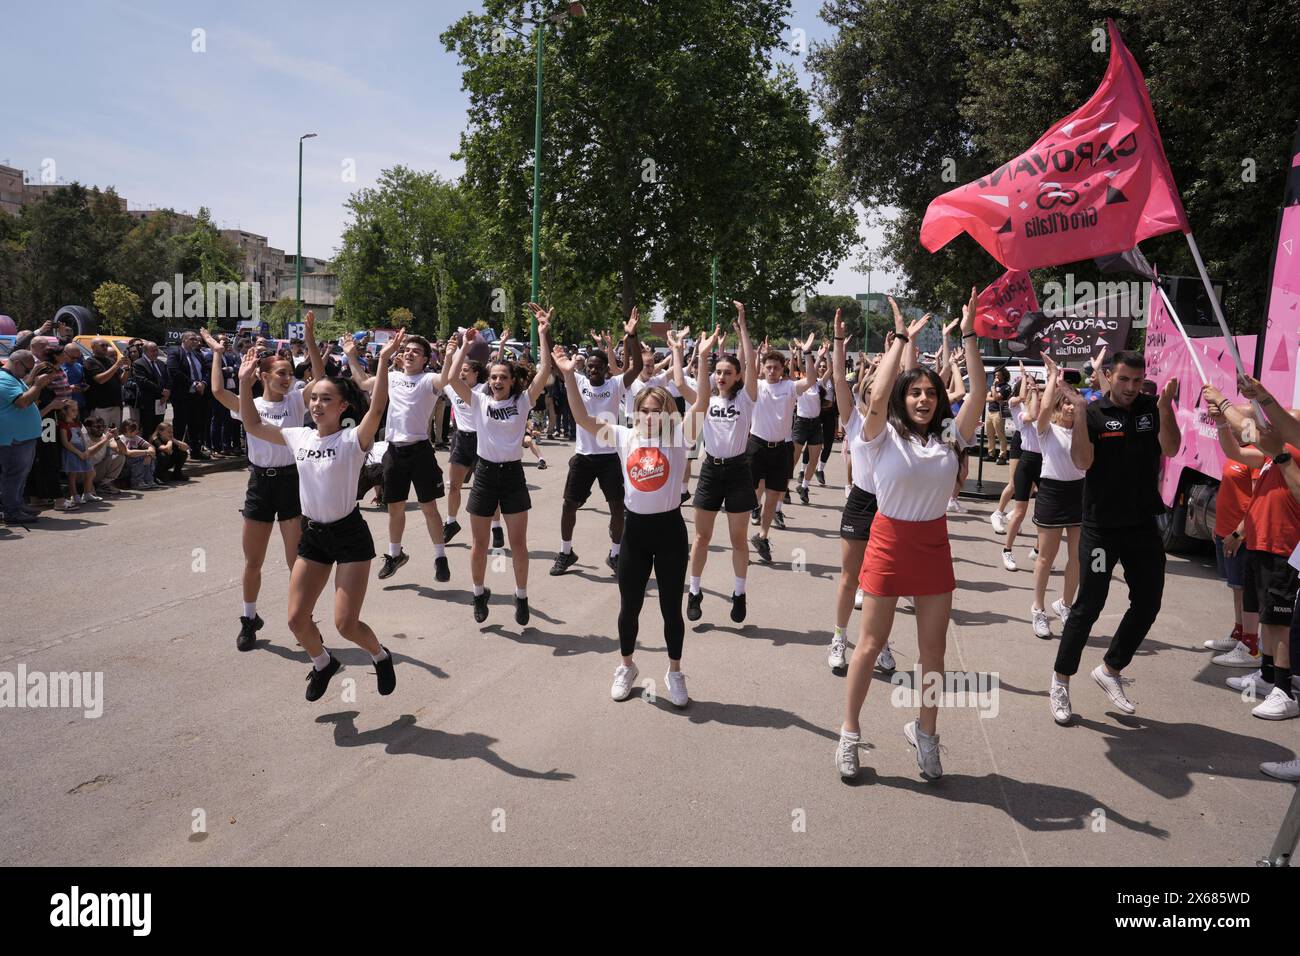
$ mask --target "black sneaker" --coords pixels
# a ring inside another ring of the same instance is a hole
[[[824,470],[820,469],[820,468],[815,471],[815,475],[816,479],[821,487],[826,485]]]
[[[383,559],[383,564],[378,574],[378,579],[386,579],[391,577],[400,568],[408,562],[410,556],[401,549],[396,557],[386,554]]]
[[[792,504],[792,497],[788,489],[784,494],[783,503],[788,504]]]
[[[240,616],[241,629],[237,639],[236,646],[239,651],[250,651],[255,647],[256,633],[263,627],[264,623],[260,616],[256,615],[252,618]]]
[[[457,521],[449,521],[444,523],[443,531],[444,533],[444,544],[449,544],[453,539],[461,530],[461,524]]]
[[[772,560],[770,544],[769,540],[759,535],[754,535],[751,539],[751,544],[758,553],[760,558],[764,563],[771,564]]]
[[[619,556],[607,552],[606,561],[607,566],[616,574],[618,573],[619,561]]]
[[[1000,457],[996,460],[996,465],[1004,465],[1004,466],[1008,464],[1008,459],[1004,456]]]
[[[702,615],[702,591],[698,593],[688,593],[687,610],[687,618],[691,621],[697,621],[701,619]]]
[[[570,552],[568,554],[558,553],[549,574],[555,576],[563,575],[567,569],[576,563],[578,558],[575,552]]]
[[[529,607],[527,598],[515,597],[515,619],[517,624],[521,626],[527,625],[529,621],[530,615]]]
[[[691,499],[691,495],[689,491],[683,491],[681,494],[681,503],[683,504],[687,503]]]
[[[504,549],[505,545],[504,532],[503,528],[497,527],[491,529],[492,541],[492,548],[499,550]]]
[[[785,530],[786,526],[783,512],[777,511],[774,515],[772,525],[778,529]]]
[[[317,670],[313,665],[308,677],[308,687],[306,693],[306,700],[313,702],[320,699],[324,694],[332,677],[342,668],[341,662],[331,654],[329,664],[322,670]]]
[[[759,507],[755,507],[751,512],[751,523],[757,526],[760,522],[761,516]]]
[[[439,582],[446,582],[450,580],[450,570],[447,557],[444,555],[435,559],[435,580]]]
[[[539,459],[537,466],[538,470],[544,470],[548,467],[545,459]]]
[[[809,505],[810,495],[809,489],[806,486],[800,485],[798,489],[798,492],[802,505]]]
[[[746,595],[733,593],[732,600],[732,605],[730,613],[731,620],[736,623],[742,623],[745,619],[747,610],[746,599]]]
[[[488,613],[488,603],[491,592],[485,588],[482,594],[478,595],[473,598],[473,615],[476,623],[481,623],[487,619]]]
[[[377,679],[377,687],[379,695],[386,696],[392,694],[396,685],[393,655],[381,645],[381,649],[385,651],[386,655],[384,659],[374,662],[375,671]]]

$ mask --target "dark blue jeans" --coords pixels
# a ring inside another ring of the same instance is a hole
[[[24,511],[23,489],[34,460],[37,438],[0,446],[0,509],[7,518],[18,518]]]

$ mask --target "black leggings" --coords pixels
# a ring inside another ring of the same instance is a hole
[[[618,582],[621,599],[618,623],[620,650],[623,657],[632,657],[639,629],[639,618],[652,568],[655,575],[669,660],[679,661],[682,655],[685,627],[682,612],[683,593],[689,556],[687,532],[680,508],[667,512],[646,515],[627,511],[618,565]]]

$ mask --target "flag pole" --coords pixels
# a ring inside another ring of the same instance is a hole
[[[1169,314],[1180,334],[1192,359],[1194,365],[1203,385],[1209,384],[1207,377],[1182,323],[1176,313],[1173,306],[1158,279],[1152,279],[1154,284]]]
[[[1223,333],[1225,341],[1232,356],[1239,376],[1244,378],[1246,374],[1242,360],[1236,346],[1235,340],[1228,329],[1221,305],[1213,290],[1207,271],[1192,233],[1188,230],[1185,236],[1217,321]],[[1269,420],[1257,401],[1252,399],[1251,403],[1256,419],[1265,424]]]

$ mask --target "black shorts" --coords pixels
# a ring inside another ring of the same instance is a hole
[[[492,517],[499,506],[503,515],[528,511],[532,506],[521,461],[491,462],[480,457],[475,469],[472,489],[468,501],[467,509],[470,514],[481,517]]]
[[[333,523],[325,524],[302,517],[302,533],[298,548],[298,556],[314,562],[326,565],[371,561],[376,555],[372,536],[369,527],[360,510],[356,508],[348,516]]]
[[[1033,518],[1035,526],[1046,528],[1065,528],[1080,526],[1082,521],[1084,479],[1069,481],[1042,478],[1039,482]]]
[[[473,470],[478,461],[477,448],[477,433],[473,431],[465,431],[457,430],[452,442],[449,460],[451,464],[460,465]]]
[[[856,541],[869,541],[870,529],[877,511],[877,499],[875,495],[868,492],[853,484],[843,511],[840,533],[842,539]]]
[[[794,444],[822,444],[824,431],[821,418],[806,418],[796,415],[794,420],[792,436]]]
[[[595,455],[575,454],[571,456],[563,496],[565,503],[572,503],[580,507],[589,499],[593,484],[598,481],[604,498],[608,503],[622,505],[624,492],[623,475],[619,456],[616,452]]]
[[[433,446],[427,439],[404,445],[398,445],[390,442],[382,460],[383,470],[383,497],[387,504],[405,502],[413,484],[418,502],[425,503],[444,497],[445,493],[442,471],[437,462]]]
[[[1028,502],[1032,495],[1034,486],[1039,483],[1043,463],[1042,454],[1025,450],[1021,452],[1019,463],[1016,468],[1013,483],[1014,488],[1013,500],[1017,502]]]
[[[756,489],[760,483],[764,483],[767,492],[785,492],[793,472],[793,446],[791,442],[780,442],[769,448],[769,443],[751,435],[748,442],[747,453],[750,459],[751,476],[752,486]]]
[[[824,412],[821,417],[821,421],[823,430],[823,445],[833,445],[839,425],[839,418],[837,409],[831,408]]]
[[[1289,565],[1287,556],[1273,554],[1268,552],[1248,551],[1246,560],[1243,596],[1243,611],[1247,613],[1258,613],[1260,625],[1290,625],[1300,582],[1297,571]]]
[[[1020,458],[1022,453],[1022,449],[1020,432],[1016,431],[1009,436],[1009,448],[1008,459],[1012,460]]]
[[[705,455],[702,465],[693,502],[695,509],[713,512],[725,511],[730,514],[751,511],[758,506],[749,460],[746,454],[723,460]]]
[[[297,466],[290,465],[276,468],[250,467],[250,473],[242,515],[247,520],[270,523],[298,518],[301,514]]]

